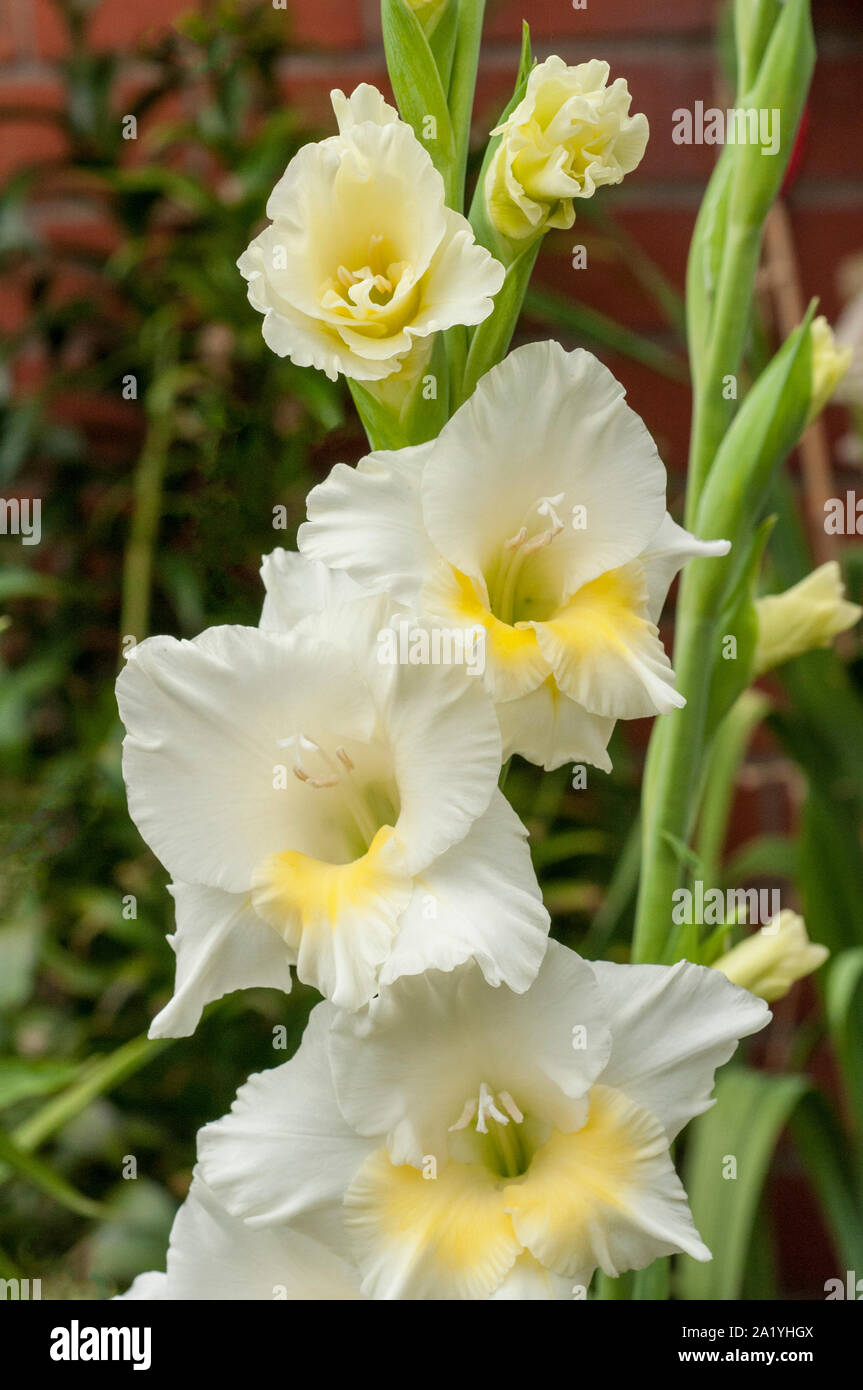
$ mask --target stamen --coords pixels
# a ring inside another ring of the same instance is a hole
[[[477,1122],[476,1127],[477,1131],[484,1134],[488,1132],[486,1121],[490,1117],[503,1125],[508,1125],[509,1119],[495,1105],[494,1096],[483,1081],[480,1087]]]
[[[551,496],[541,496],[530,506],[518,531],[503,542],[503,551],[512,553],[500,563],[491,600],[491,611],[504,623],[512,622],[518,584],[523,563],[529,557],[550,544],[565,529],[557,511],[565,496],[563,492]],[[536,516],[549,518],[551,526],[529,537],[528,525],[534,511]]]
[[[519,1109],[511,1095],[508,1091],[500,1091],[499,1098],[507,1112],[516,1123],[522,1123],[524,1119],[524,1115]]]
[[[490,1118],[504,1126],[508,1125],[510,1118],[519,1124],[525,1118],[508,1091],[500,1091],[498,1098],[508,1113],[504,1114],[499,1108],[494,1095],[485,1082],[481,1082],[478,1098],[473,1096],[467,1100],[457,1121],[449,1127],[449,1132],[459,1131],[467,1127],[476,1114],[476,1131],[483,1134],[488,1134],[487,1121]]]
[[[453,1132],[458,1131],[467,1127],[477,1110],[478,1103],[476,1097],[466,1101],[462,1112],[457,1122],[449,1127],[449,1132]]]
[[[336,748],[336,756],[339,761],[348,772],[352,772],[356,766],[346,751],[343,747]]]
[[[293,768],[294,775],[302,782],[313,788],[324,788],[336,786],[340,782],[340,777],[315,777],[306,772],[301,766],[295,765]]]
[[[513,536],[504,542],[504,548],[510,550],[519,548],[527,539],[527,530],[526,526],[522,525],[519,531]]]
[[[565,494],[562,492],[551,497],[544,497],[540,498],[537,504],[537,511],[539,515],[548,516],[552,519],[554,533],[557,534],[563,529],[563,524],[557,514],[555,508],[561,504]]]

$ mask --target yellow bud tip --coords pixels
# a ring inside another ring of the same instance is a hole
[[[812,348],[812,397],[807,421],[808,425],[818,416],[833,396],[852,363],[853,349],[849,346],[839,348],[832,328],[824,316],[818,316],[813,320],[811,328]]]
[[[781,594],[762,597],[755,603],[758,625],[758,634],[755,657],[755,670],[758,675],[808,651],[829,646],[837,635],[855,625],[863,613],[863,609],[847,600],[839,566],[836,561],[830,561],[819,567],[790,589]]]
[[[789,910],[784,910],[760,931],[749,936],[715,962],[713,967],[725,975],[732,982],[759,996],[769,1003],[784,997],[796,981],[812,973],[822,965],[829,955],[828,948],[810,941],[803,917]]]

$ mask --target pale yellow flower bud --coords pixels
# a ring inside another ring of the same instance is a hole
[[[407,5],[415,14],[420,23],[426,31],[433,29],[449,4],[451,0],[406,0]]]
[[[761,997],[769,1003],[784,997],[796,981],[815,971],[830,956],[827,947],[810,942],[803,917],[789,910],[783,910],[772,922],[740,943],[716,961],[713,967],[734,983]]]
[[[812,362],[813,370],[812,399],[806,424],[811,424],[829,402],[851,365],[853,351],[850,346],[840,347],[837,343],[832,329],[825,316],[818,316],[813,320],[811,329],[812,341]]]
[[[631,97],[625,80],[620,78],[608,85],[609,64],[596,60],[570,67],[555,55],[531,70],[524,97],[507,119],[491,133],[502,136],[486,175],[485,191],[489,220],[502,236],[514,242],[536,237],[550,228],[570,228],[575,218],[573,199],[591,197],[598,187],[618,183],[641,162],[649,134],[647,118],[641,114],[629,116]]]
[[[847,600],[838,562],[830,561],[819,567],[790,589],[781,594],[764,596],[756,601],[758,632],[755,656],[755,674],[759,675],[792,658],[814,649],[827,647],[838,634],[851,627],[860,619],[863,609]]]

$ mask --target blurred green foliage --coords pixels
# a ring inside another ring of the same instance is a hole
[[[285,47],[286,19],[268,4],[219,6],[134,56],[95,53],[87,45],[86,7],[66,4],[72,42],[58,69],[67,95],[56,120],[68,144],[69,156],[32,167],[11,180],[0,198],[0,277],[24,290],[24,326],[3,343],[0,486],[5,494],[42,498],[42,544],[25,548],[15,536],[1,540],[0,609],[6,617],[0,690],[0,821],[3,843],[0,930],[0,1122],[5,1133],[23,1138],[34,1113],[120,1045],[143,1033],[172,988],[173,956],[164,939],[173,918],[164,873],[142,843],[126,812],[113,681],[125,637],[159,630],[190,636],[210,622],[257,622],[260,554],[293,539],[318,442],[331,433],[355,455],[362,441],[346,420],[344,390],[269,353],[235,267],[278,176],[307,134],[280,97],[276,64]],[[54,1172],[119,1214],[93,1240],[81,1242],[93,1225],[23,1176],[0,1185],[0,1225],[6,1265],[49,1278],[44,1294],[98,1275],[108,1288],[161,1260],[173,1209],[188,1183],[198,1126],[226,1109],[248,1071],[273,1063],[272,1026],[285,1022],[294,1047],[311,1000],[301,987],[291,999],[265,990],[218,1006],[193,1040],[142,1052],[132,1075],[64,1121],[50,1153]],[[56,205],[73,209],[62,238],[47,235]],[[139,1181],[121,1180],[122,1159],[137,1157]],[[286,507],[288,533],[273,529],[273,508]],[[123,116],[138,120],[138,140],[123,139]]]

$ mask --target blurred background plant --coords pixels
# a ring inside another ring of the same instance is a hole
[[[248,1073],[282,1060],[294,1049],[315,994],[245,991],[211,1006],[193,1039],[148,1043],[145,1030],[173,986],[172,909],[164,873],[142,843],[126,812],[112,679],[129,643],[155,631],[191,637],[208,623],[258,621],[260,554],[294,540],[307,490],[337,458],[357,459],[365,443],[344,388],[269,353],[235,265],[285,164],[312,132],[283,98],[277,67],[292,43],[285,19],[267,0],[203,5],[136,51],[101,51],[89,41],[92,4],[60,0],[68,37],[55,64],[64,97],[38,117],[62,132],[64,153],[15,172],[0,195],[0,279],[14,279],[27,309],[0,360],[0,488],[4,496],[43,498],[41,545],[1,538],[0,817],[4,842],[0,927],[0,1276],[42,1277],[44,1297],[102,1297],[162,1261],[172,1216],[189,1183],[198,1127],[225,1111]],[[697,846],[705,878],[726,885],[782,886],[805,909],[811,936],[835,952],[828,971],[781,1002],[769,1038],[752,1053],[760,1069],[732,1074],[720,1106],[695,1134],[688,1157],[696,1217],[720,1251],[712,1267],[681,1260],[674,1290],[685,1297],[775,1296],[789,1285],[768,1255],[783,1237],[784,1199],[762,1189],[788,1117],[817,1189],[836,1256],[863,1271],[859,1201],[863,1156],[863,814],[863,705],[857,644],[852,638],[841,655],[824,651],[790,661],[728,730],[713,768],[718,790]],[[545,775],[515,760],[506,791],[529,827],[555,935],[588,955],[627,956],[639,868],[638,799],[646,728],[628,727],[613,743],[614,775],[573,790],[571,768]],[[623,258],[667,325],[661,342],[546,286],[531,290],[519,337],[554,335],[646,367],[657,391],[687,381],[681,294],[600,201],[581,218],[588,234]],[[798,488],[788,475],[777,489],[768,555],[771,588],[785,588],[813,568]],[[738,827],[740,785],[782,754],[793,763],[794,807],[775,808],[772,824]],[[749,1179],[732,1230],[713,1201],[717,1157],[729,1151],[729,1119]],[[45,232],[55,198],[98,209],[99,235]],[[764,294],[756,306],[747,364],[757,372],[777,332]],[[863,579],[859,549],[842,551],[851,596],[859,601]],[[807,1188],[797,1204],[797,1224],[814,1221]],[[5,111],[7,138],[15,140],[15,110]],[[284,1025],[286,1051],[273,1044]]]

